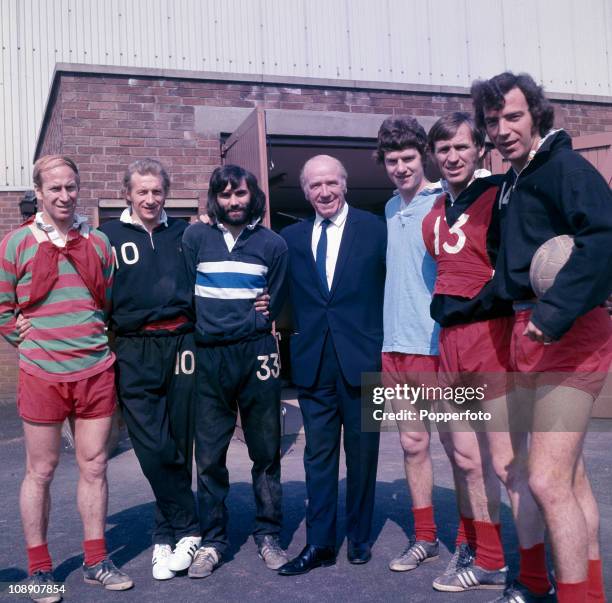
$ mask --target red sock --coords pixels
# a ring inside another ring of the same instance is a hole
[[[499,570],[505,566],[505,562],[503,550],[498,530],[495,524],[489,522],[477,521],[473,522],[476,535],[476,555],[475,564],[486,570]]]
[[[588,564],[588,579],[587,577],[588,586],[587,601],[590,603],[605,603],[604,583],[603,578],[602,559],[589,559]]]
[[[31,575],[37,571],[52,571],[52,561],[49,552],[47,543],[36,546],[27,548],[28,564],[28,574]]]
[[[457,549],[461,544],[466,543],[475,551],[476,540],[473,522],[474,522],[473,518],[466,517],[461,514],[455,545]]]
[[[437,536],[437,531],[434,516],[433,506],[418,508],[412,508],[415,527],[415,536],[416,540],[421,540],[429,542],[435,541]]]
[[[83,540],[84,561],[85,565],[90,566],[95,565],[107,557],[107,552],[105,540],[104,538],[101,539]]]
[[[527,549],[520,548],[520,567],[518,581],[536,595],[544,595],[550,590],[551,586],[548,576],[546,564],[546,555],[544,543],[539,543]]]
[[[557,582],[557,599],[558,603],[584,603],[587,601],[588,581],[576,583],[567,583]]]

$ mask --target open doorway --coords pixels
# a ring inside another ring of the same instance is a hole
[[[372,155],[376,145],[375,140],[310,137],[297,138],[270,136],[268,140],[268,161],[269,173],[268,178],[271,226],[276,231],[296,221],[310,217],[313,212],[302,191],[299,179],[301,168],[308,159],[319,154],[332,155],[342,162],[348,172],[348,183],[347,202],[352,206],[379,214],[383,213],[385,204],[392,194],[393,190],[383,168],[375,163]]]

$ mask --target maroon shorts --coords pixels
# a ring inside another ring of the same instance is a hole
[[[510,316],[444,328],[440,332],[440,363],[441,383],[445,386],[485,387],[487,400],[505,395],[510,387],[508,373],[510,369],[510,346],[514,321],[514,317]]]
[[[17,404],[20,416],[25,420],[36,423],[57,423],[62,422],[71,415],[81,419],[94,419],[107,417],[112,415],[116,405],[115,382],[115,374],[114,365],[90,377],[80,380],[68,382],[54,382],[45,380],[19,370],[19,377]]]
[[[382,352],[382,376],[384,384],[393,385],[400,383],[405,383],[409,385],[417,385],[424,384],[430,386],[437,386],[437,375],[439,367],[439,356],[433,355],[406,354],[397,352]]]
[[[605,307],[598,307],[578,318],[570,330],[558,341],[548,345],[533,341],[523,334],[531,315],[531,309],[523,310],[516,313],[511,346],[511,364],[514,371],[526,375],[520,381],[521,385],[528,387],[539,385],[561,385],[575,388],[586,392],[596,397],[603,388],[612,359],[612,322]],[[535,383],[529,376],[538,377]]]

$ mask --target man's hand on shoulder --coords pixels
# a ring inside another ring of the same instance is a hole
[[[256,311],[266,317],[270,316],[269,315],[270,296],[265,289],[262,293],[257,296],[254,303],[254,307]]]

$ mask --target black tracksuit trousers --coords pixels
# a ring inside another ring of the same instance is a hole
[[[191,487],[193,440],[193,402],[195,378],[195,361],[193,333],[174,334],[166,332],[145,332],[130,336],[117,336],[115,344],[117,359],[117,390],[124,417],[135,452],[145,476],[151,485],[156,501],[155,527],[153,537],[154,544],[175,544],[182,536],[199,536],[200,530],[195,501]]]
[[[226,531],[227,517],[226,498],[229,491],[229,476],[226,464],[226,457],[239,410],[245,439],[252,462],[252,482],[256,506],[254,536],[256,541],[268,534],[279,535],[282,518],[280,472],[280,365],[276,341],[270,333],[255,339],[213,346],[197,346],[197,384],[195,434],[195,449],[198,477],[198,503],[203,546],[213,546],[223,555],[228,544]]]

